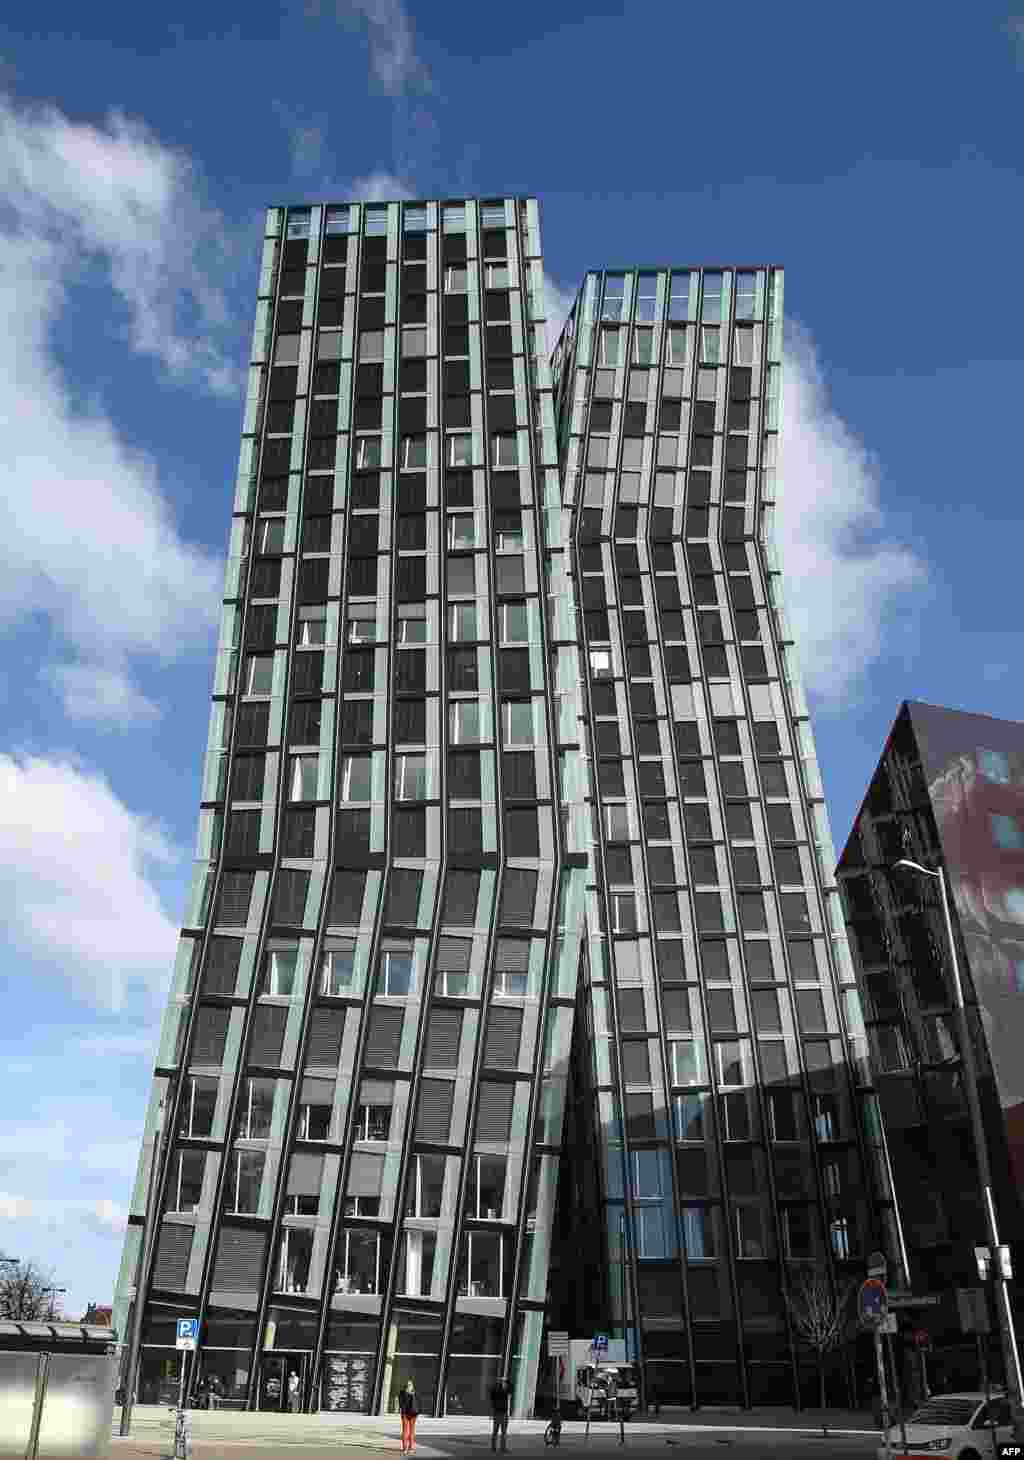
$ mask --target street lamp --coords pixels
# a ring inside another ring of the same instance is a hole
[[[946,878],[942,868],[931,869],[904,857],[893,865],[915,871],[938,881],[951,962],[964,1082],[966,1090],[990,1251],[997,1254],[998,1272],[993,1273],[996,1290],[996,1304],[1008,1391],[1012,1407],[1015,1440],[1024,1440],[1024,1386],[1007,1279],[1011,1275],[1008,1250],[1000,1244],[993,1196],[990,1163],[977,1086],[977,1072],[973,1045],[967,1019],[950,910]],[[983,1262],[978,1258],[979,1274]]]

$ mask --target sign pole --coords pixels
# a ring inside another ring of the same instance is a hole
[[[894,1397],[899,1418],[901,1442],[902,1449],[906,1452],[907,1446],[906,1427],[897,1365],[890,1331],[886,1330],[884,1338],[890,1365],[892,1369]],[[892,1320],[895,1324],[895,1315]]]
[[[881,1333],[877,1325],[874,1330],[874,1342],[881,1408],[883,1438],[886,1460],[891,1460],[891,1449],[887,1383]]]
[[[179,1379],[179,1389],[175,1433],[175,1460],[186,1460],[187,1454],[187,1448],[184,1431],[185,1413],[185,1395],[186,1373],[188,1358],[188,1349],[182,1349],[180,1353],[181,1361]]]

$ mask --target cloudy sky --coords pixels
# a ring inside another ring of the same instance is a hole
[[[261,6],[183,4],[171,24],[158,8],[55,2],[39,30],[0,25],[0,604],[0,932],[8,1014],[0,1026],[0,1251],[51,1266],[73,1316],[112,1295],[159,1019],[190,870],[263,207],[318,198],[537,194],[554,320],[588,267],[773,261],[787,267],[784,472],[787,579],[837,843],[841,846],[891,720],[904,695],[1022,719],[1020,610],[1008,598],[1020,571],[1019,471],[1010,442],[1019,423],[1024,302],[1020,266],[1024,19],[984,0],[967,7],[734,5],[729,12],[667,0],[523,0],[510,11],[409,0],[272,0]]]

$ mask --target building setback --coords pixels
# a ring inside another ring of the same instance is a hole
[[[979,1286],[972,1247],[988,1242],[966,1097],[963,1088],[948,941],[936,882],[893,865],[903,857],[943,871],[947,882],[968,1020],[974,1032],[981,1110],[987,1137],[1001,1241],[1012,1246],[1024,1239],[1024,1087],[1020,1058],[1024,1027],[1024,725],[908,701],[901,707],[837,867],[855,959],[914,1292],[939,1298],[938,1305],[910,1311],[911,1327],[923,1325],[931,1337],[933,1378],[977,1382],[974,1339],[961,1334],[955,1289]],[[994,1334],[990,1351],[997,1370],[1002,1361]]]
[[[545,1326],[605,1324],[643,1364],[645,1384],[694,1402],[790,1400],[801,1378],[783,1295],[801,1263],[858,1273],[869,1247],[898,1251],[875,1127],[861,1121],[866,1055],[810,728],[785,624],[770,526],[776,496],[783,276],[775,268],[629,271],[588,277],[549,366],[537,204],[529,199],[308,206],[268,213],[200,815],[199,852],[163,1030],[117,1296],[115,1324],[123,1331],[137,1280],[147,1185],[163,1101],[166,1135],[155,1164],[156,1239],[145,1273],[140,1398],[176,1392],[175,1318],[200,1318],[195,1382],[216,1376],[225,1398],[253,1407],[286,1407],[293,1374],[303,1408],[389,1412],[410,1376],[426,1412],[482,1411],[495,1375],[510,1372],[516,1414],[533,1411]]]

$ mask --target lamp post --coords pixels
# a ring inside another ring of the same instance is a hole
[[[993,1272],[996,1294],[996,1307],[1002,1346],[1007,1387],[1013,1415],[1014,1438],[1024,1442],[1024,1386],[1007,1279],[1010,1275],[1009,1252],[1000,1245],[993,1195],[990,1162],[977,1085],[977,1069],[972,1041],[967,1019],[951,916],[946,878],[942,868],[931,869],[909,859],[901,859],[893,864],[938,880],[953,977],[957,1020],[960,1038],[962,1069],[970,1117],[989,1244],[992,1253],[997,1255],[997,1271]]]

